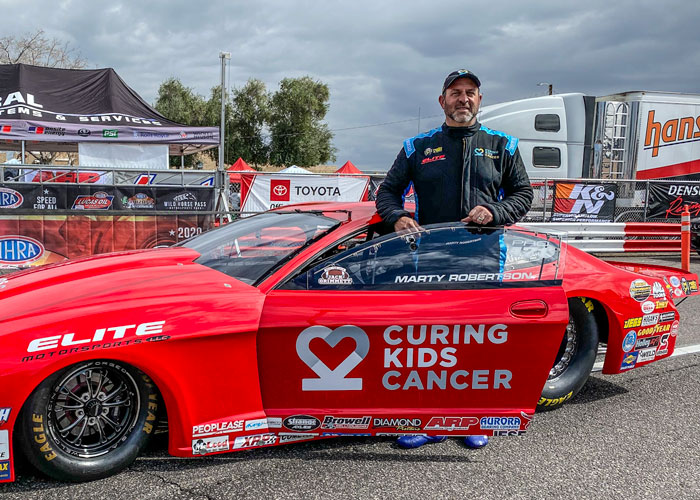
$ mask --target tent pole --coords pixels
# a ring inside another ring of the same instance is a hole
[[[21,142],[21,147],[22,163],[23,165],[26,164],[25,153],[25,142],[23,139]]]

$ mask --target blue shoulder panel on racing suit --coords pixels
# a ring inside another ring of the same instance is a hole
[[[441,130],[441,126],[431,130],[413,137],[405,140],[403,144],[405,153],[408,159],[415,151],[414,140],[421,138],[431,137],[432,136]]]
[[[512,155],[514,155],[517,148],[518,142],[518,138],[509,135],[505,133],[500,131],[496,131],[488,128],[483,125],[482,124],[480,129],[488,134],[493,135],[500,136],[508,139],[508,142],[506,148],[510,153]]]

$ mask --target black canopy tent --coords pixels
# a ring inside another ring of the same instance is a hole
[[[20,64],[0,65],[0,150],[17,151],[28,149],[34,151],[59,152],[77,152],[79,143],[90,142],[144,144],[168,144],[170,155],[181,156],[217,147],[219,143],[219,127],[192,127],[170,121],[150,106],[111,69],[79,70],[49,68]]]

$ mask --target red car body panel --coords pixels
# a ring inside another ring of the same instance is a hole
[[[642,303],[652,302],[654,313],[677,313],[672,301],[658,297],[641,301],[645,287],[631,287],[635,280],[645,280],[650,288],[673,275],[697,284],[697,276],[672,269],[607,264],[567,245],[563,286],[485,290],[440,290],[407,292],[377,291],[298,291],[278,289],[295,272],[333,245],[379,221],[373,203],[296,205],[300,210],[319,210],[343,223],[289,259],[255,287],[194,262],[198,252],[182,247],[111,254],[43,267],[0,278],[0,410],[9,409],[8,418],[0,422],[0,438],[6,435],[7,458],[0,443],[0,464],[9,463],[9,474],[0,475],[0,482],[13,480],[12,429],[27,397],[45,378],[69,365],[89,359],[115,360],[133,365],[152,378],[162,395],[168,414],[170,454],[191,457],[194,439],[226,434],[233,450],[348,434],[387,434],[417,431],[410,419],[432,423],[417,430],[430,435],[519,434],[525,431],[556,355],[568,317],[567,297],[583,296],[597,301],[588,307],[602,308],[608,321],[608,348],[603,373],[619,373],[629,353],[622,349],[626,322],[650,314],[642,311]],[[508,417],[508,425],[483,427],[480,418]],[[655,360],[672,354],[676,338],[669,326],[667,352]],[[375,425],[374,419],[395,419],[394,426]],[[310,426],[315,433],[301,436]],[[284,244],[298,240],[290,235]]]

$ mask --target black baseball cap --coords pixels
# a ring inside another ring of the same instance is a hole
[[[460,69],[455,71],[454,71],[448,75],[444,82],[442,90],[442,94],[444,94],[446,90],[453,82],[459,78],[465,77],[471,79],[475,83],[477,87],[481,87],[481,83],[478,77],[470,71],[465,69]]]

